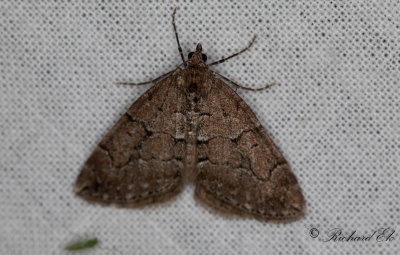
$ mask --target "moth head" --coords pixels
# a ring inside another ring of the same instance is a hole
[[[199,42],[196,47],[196,51],[194,52],[190,52],[188,55],[188,59],[189,63],[192,63],[192,65],[199,65],[200,63],[204,64],[207,60],[207,55],[203,54],[202,51],[202,46]]]

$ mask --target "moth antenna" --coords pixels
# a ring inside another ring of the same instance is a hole
[[[178,35],[175,22],[175,16],[177,8],[178,7],[175,7],[172,15],[172,22],[173,26],[176,39],[178,45],[178,49],[182,59],[184,65],[186,66],[186,62],[184,57],[182,49],[180,44]]]
[[[266,87],[259,88],[253,89],[255,88],[250,88],[242,86],[234,82],[228,78],[216,72],[213,72],[213,74],[223,79],[231,84],[235,87],[240,89],[252,91],[260,91],[265,90],[272,87],[276,85],[276,82],[274,82],[265,86]]]
[[[224,58],[222,59],[209,64],[208,63],[208,67],[225,62],[226,61],[229,59],[241,54],[242,53],[249,49],[254,43],[257,37],[257,34],[255,34],[252,39],[252,40],[248,46],[240,51],[226,58]]]
[[[185,63],[181,63],[180,65],[175,68],[175,69],[164,74],[154,79],[149,81],[136,83],[130,82],[114,82],[115,85],[123,85],[138,86],[147,84],[154,83],[170,75],[178,70],[182,70],[179,67]]]

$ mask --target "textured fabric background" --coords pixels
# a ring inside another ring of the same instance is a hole
[[[150,1],[4,1],[0,1],[0,229],[0,254],[64,254],[63,247],[71,241],[95,237],[101,241],[98,247],[86,254],[395,254],[400,250],[400,182],[400,106],[400,4],[396,1],[280,1]],[[83,164],[98,142],[135,100],[151,86],[133,87],[120,87],[113,85],[113,81],[146,81],[169,71],[181,63],[172,28],[171,17],[173,6],[179,6],[176,19],[181,42],[185,55],[201,42],[210,62],[231,54],[245,47],[256,32],[260,36],[251,50],[213,69],[242,85],[257,88],[276,80],[279,85],[262,92],[238,91],[239,95],[249,104],[291,165],[306,197],[308,213],[303,220],[284,225],[241,219],[227,219],[196,203],[193,197],[194,185],[189,186],[173,201],[136,210],[91,205],[73,195],[73,186]],[[393,241],[377,242],[375,238],[364,242],[324,242],[309,235],[312,227],[317,228],[322,238],[329,229],[340,228],[346,233],[356,230],[358,235],[367,235],[381,228],[391,227],[396,230]]]

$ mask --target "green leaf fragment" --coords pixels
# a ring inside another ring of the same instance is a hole
[[[79,242],[69,245],[65,247],[66,250],[73,251],[85,249],[91,248],[95,246],[98,242],[99,241],[95,238],[93,239],[87,240]]]

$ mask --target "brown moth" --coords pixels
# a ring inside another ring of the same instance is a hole
[[[170,198],[179,192],[186,181],[194,181],[196,185],[195,195],[201,201],[222,211],[250,215],[262,220],[280,221],[290,221],[298,219],[305,215],[305,201],[298,183],[287,162],[275,144],[269,137],[248,105],[223,80],[238,88],[257,90],[269,88],[272,84],[260,89],[244,88],[221,75],[209,69],[210,66],[221,63],[247,50],[254,42],[256,35],[249,46],[236,54],[210,64],[206,64],[206,55],[202,54],[202,44],[197,44],[196,51],[189,54],[188,61],[184,59],[175,26],[175,9],[171,17],[179,50],[183,63],[173,70],[152,81],[141,83],[116,83],[122,85],[140,85],[150,83],[156,83],[135,102],[101,141],[87,161],[76,181],[75,193],[87,200],[107,204],[113,203],[129,207],[152,203]]]

